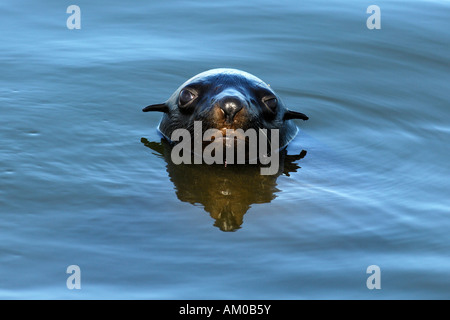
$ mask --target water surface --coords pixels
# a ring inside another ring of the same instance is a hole
[[[369,30],[366,25],[368,1],[271,1],[172,1],[129,4],[119,1],[78,1],[82,18],[80,31],[66,28],[68,2],[4,1],[0,6],[0,73],[0,297],[35,299],[431,299],[450,299],[449,197],[450,124],[449,103],[449,27],[450,5],[448,1],[381,1],[381,30]],[[155,130],[161,115],[140,112],[144,106],[165,101],[180,84],[197,73],[216,67],[230,67],[245,70],[268,82],[290,108],[307,114],[311,120],[297,122],[301,129],[296,146],[307,153],[289,163],[283,172],[266,180],[246,170],[223,168],[175,168],[168,163]],[[79,265],[82,275],[82,290],[69,290],[66,286],[66,266]],[[381,272],[381,290],[369,290],[366,286],[368,265],[379,265]],[[240,212],[232,219],[219,219],[225,211]]]

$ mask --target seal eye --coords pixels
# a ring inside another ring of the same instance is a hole
[[[273,112],[275,112],[275,110],[278,104],[278,101],[276,97],[272,96],[267,96],[262,99],[263,103]]]
[[[196,98],[197,96],[195,93],[190,90],[186,89],[184,89],[180,92],[179,99],[179,106],[183,107],[184,106],[188,104]]]

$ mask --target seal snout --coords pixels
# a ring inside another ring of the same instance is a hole
[[[245,98],[240,93],[235,90],[226,90],[215,97],[215,103],[220,109],[223,113],[224,119],[228,124],[232,124],[235,119],[235,117],[247,104]]]
[[[238,99],[233,97],[229,97],[229,98],[224,99],[221,101],[219,101],[219,106],[220,108],[223,112],[225,119],[225,121],[229,123],[230,125],[234,120],[234,118],[239,111],[243,108],[243,103]]]

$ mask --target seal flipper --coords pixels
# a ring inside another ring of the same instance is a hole
[[[302,113],[294,111],[289,110],[288,109],[284,115],[283,120],[295,119],[308,120],[309,118],[309,117]]]
[[[155,111],[167,113],[169,112],[169,109],[166,103],[161,103],[163,104],[158,104],[150,105],[142,109],[143,112]]]

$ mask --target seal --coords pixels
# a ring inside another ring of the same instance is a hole
[[[143,108],[143,112],[156,111],[164,113],[157,129],[170,143],[173,132],[178,129],[187,129],[194,137],[194,123],[198,121],[202,124],[202,133],[209,129],[217,129],[225,134],[226,130],[271,129],[278,129],[279,149],[284,149],[299,131],[292,119],[308,120],[307,115],[287,109],[278,95],[264,81],[249,73],[235,69],[221,68],[219,69],[212,69],[201,73],[189,79],[176,90],[166,102],[147,106]],[[247,138],[238,136],[234,138],[245,140]]]

